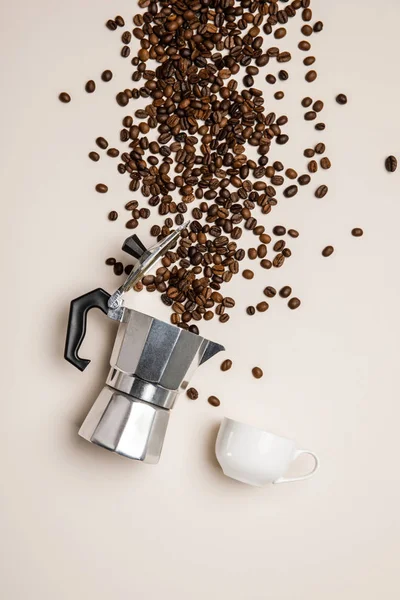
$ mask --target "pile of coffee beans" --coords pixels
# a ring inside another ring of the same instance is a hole
[[[116,102],[126,110],[119,133],[122,149],[110,148],[104,136],[96,139],[98,149],[117,161],[117,172],[127,178],[129,191],[136,196],[125,204],[127,229],[135,229],[156,209],[160,221],[151,227],[150,234],[159,241],[189,218],[190,226],[182,232],[177,248],[167,252],[154,275],[147,275],[135,287],[136,291],[159,292],[164,304],[171,307],[171,323],[198,334],[197,321],[217,318],[225,324],[236,301],[223,293],[224,285],[239,273],[248,281],[254,278],[254,269],[241,269],[240,263],[246,256],[266,270],[283,267],[293,254],[286,237],[297,238],[298,232],[280,225],[267,232],[268,215],[279,201],[296,201],[301,189],[311,184],[314,173],[331,168],[323,141],[303,151],[309,161],[299,171],[271,157],[290,140],[285,130],[289,117],[271,110],[272,104],[285,96],[282,90],[269,94],[269,86],[255,86],[260,77],[272,86],[290,80],[289,64],[293,55],[284,47],[288,25],[301,29],[302,36],[298,43],[298,51],[307,53],[303,60],[305,81],[311,84],[317,79],[314,56],[310,54],[312,36],[323,30],[323,22],[314,20],[310,0],[293,0],[285,3],[272,0],[139,0],[140,13],[133,15],[133,26],[120,16],[109,19],[105,26],[115,34],[121,28],[122,56],[132,64],[132,84],[116,94]],[[325,123],[318,119],[326,104],[320,99],[307,96],[300,102],[305,109],[304,119],[314,124],[316,135],[325,129]],[[106,262],[117,276],[129,273],[133,267],[109,258]],[[270,305],[265,300],[247,308],[248,316],[268,311]],[[313,189],[314,196],[321,201],[328,194],[328,185],[320,184]],[[108,184],[99,181],[94,187],[101,195],[108,192]],[[301,303],[297,297],[288,299],[288,308],[297,309]],[[289,298],[292,288],[284,286],[277,297]],[[122,213],[114,209],[107,214],[110,221],[116,221]],[[88,156],[93,162],[100,162],[100,152],[91,150]],[[96,82],[90,79],[85,86],[87,93],[95,92]],[[101,75],[101,81],[109,82],[114,74],[106,69]],[[243,249],[247,235],[254,234],[255,243]],[[134,100],[145,99],[145,108],[134,108]],[[62,102],[70,102],[70,96],[64,91],[59,97]],[[347,97],[340,93],[335,101],[345,105]],[[141,47],[132,58],[132,40]],[[299,18],[305,23],[299,28]]]

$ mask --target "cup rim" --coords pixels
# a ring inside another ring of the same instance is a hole
[[[254,425],[239,421],[230,417],[224,416],[220,426],[222,429],[222,425],[228,422],[230,422],[237,426],[238,425],[243,428],[261,433],[269,434],[281,439],[295,443],[294,439],[279,435],[273,432]]]

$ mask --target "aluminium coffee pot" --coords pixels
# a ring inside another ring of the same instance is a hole
[[[77,298],[71,302],[65,350],[65,358],[82,372],[91,361],[79,357],[79,350],[85,336],[88,310],[99,307],[110,319],[120,322],[110,360],[111,368],[106,383],[88,414],[79,431],[79,435],[90,442],[129,458],[151,463],[158,463],[166,433],[170,411],[181,389],[187,387],[189,379],[196,368],[225,348],[221,345],[135,310],[124,307],[123,295],[137,283],[177,241],[184,224],[155,246],[147,250],[135,235],[126,240],[123,249],[139,260],[127,279],[112,296],[100,288]]]

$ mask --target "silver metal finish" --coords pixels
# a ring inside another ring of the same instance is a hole
[[[128,308],[122,308],[122,315],[110,361],[111,368],[106,385],[96,401],[81,428],[80,435],[94,443],[128,457],[147,462],[158,462],[167,426],[169,413],[180,390],[186,387],[195,369],[224,348],[218,344],[150,316]]]

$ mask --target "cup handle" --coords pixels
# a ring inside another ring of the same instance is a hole
[[[281,477],[274,481],[273,484],[291,482],[304,480],[310,478],[317,470],[319,466],[319,460],[316,454],[311,451],[307,450],[297,450],[294,460],[295,460],[302,454],[307,454],[311,455],[314,459],[314,465],[311,471],[303,476],[291,478],[287,478]]]

